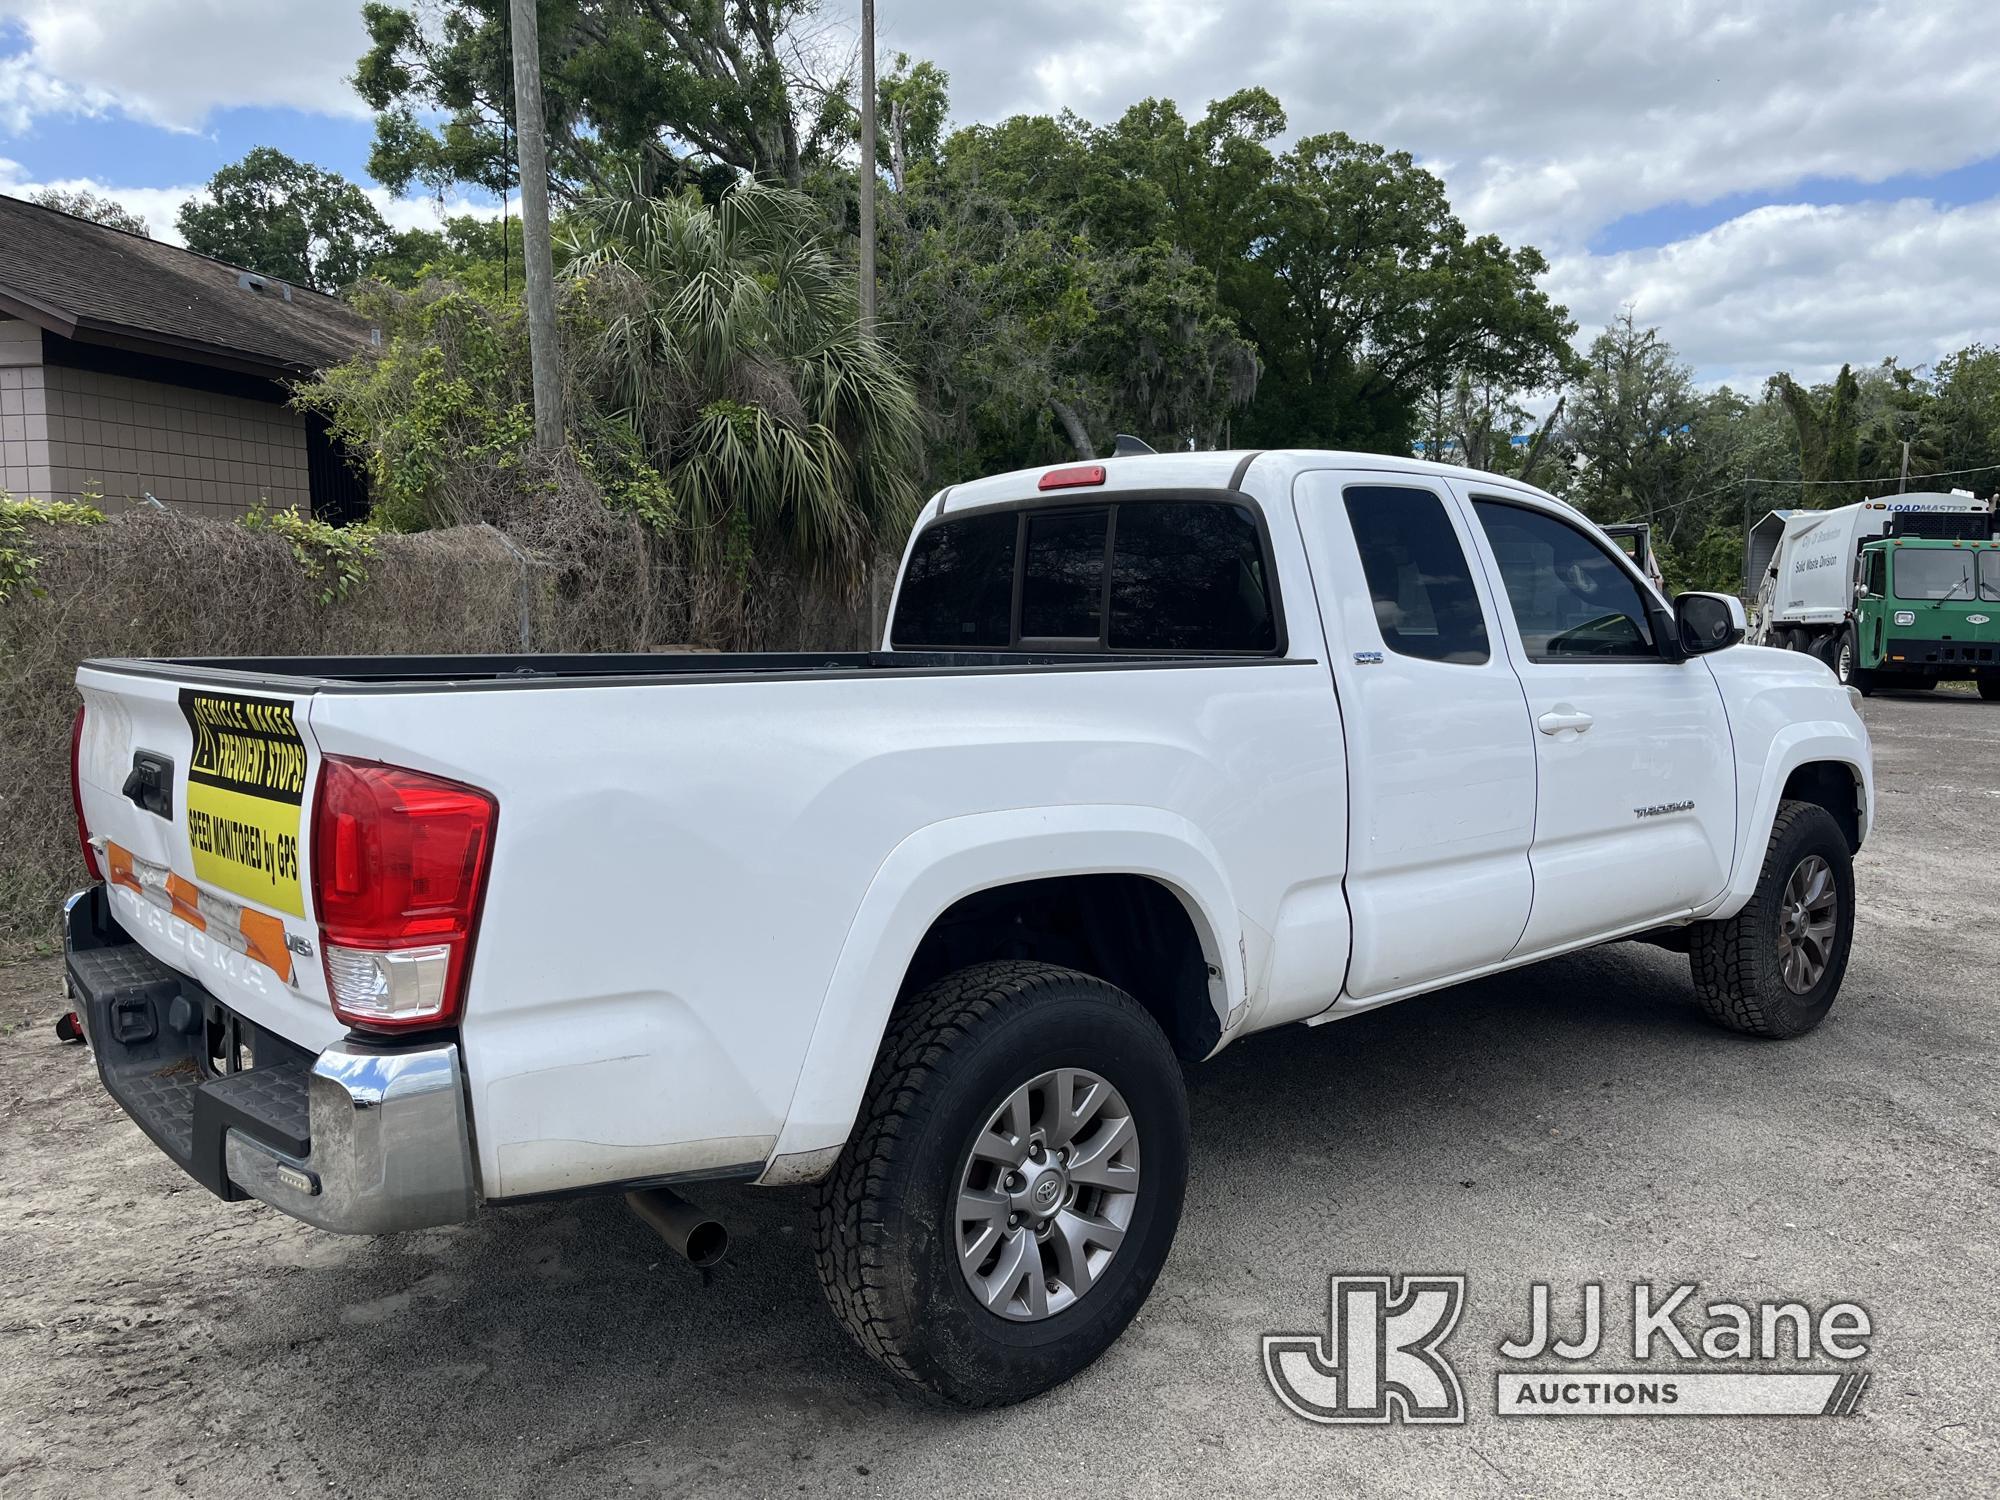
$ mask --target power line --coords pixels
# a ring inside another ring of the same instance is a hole
[[[1887,484],[1901,482],[1894,478],[1886,478],[1863,480],[1815,480],[1747,477],[1740,482],[1784,486],[1830,486]],[[1908,476],[1911,482],[1930,479],[1950,477],[2000,470],[2000,463],[1963,469]]]
[[[1656,507],[1652,513],[1653,519],[1672,514],[1740,485],[1771,485],[1796,487],[1819,486],[1870,486],[1905,482],[1898,479],[1844,480],[1765,479],[1746,475],[1743,479],[1734,479],[1707,491]],[[1908,476],[1908,482],[1996,471],[2000,471],[2000,464],[1949,471],[1939,471],[1929,474]],[[1635,517],[1610,524],[1636,524],[1644,518]]]

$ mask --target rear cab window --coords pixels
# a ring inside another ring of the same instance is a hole
[[[1098,503],[1017,507],[945,519],[926,528],[911,547],[890,631],[895,649],[951,649],[1133,654],[1274,655],[1282,648],[1270,550],[1260,517],[1236,498],[1135,497]]]

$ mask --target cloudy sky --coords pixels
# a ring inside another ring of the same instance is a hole
[[[1281,97],[1296,133],[1337,128],[1410,151],[1443,176],[1469,225],[1541,247],[1553,263],[1551,288],[1590,333],[1625,303],[1663,329],[1705,380],[1754,385],[1777,367],[1817,378],[1845,361],[1926,360],[1975,340],[2000,342],[2000,0],[1734,0],[955,0],[877,0],[882,47],[934,58],[950,72],[959,123],[1064,107],[1104,120],[1146,95],[1174,97],[1189,114],[1238,87],[1260,83]],[[345,80],[364,44],[355,0],[0,0],[0,193],[51,183],[108,191],[169,233],[175,207],[215,169],[262,143],[363,180],[370,122]],[[377,193],[392,224],[428,222],[434,206]]]

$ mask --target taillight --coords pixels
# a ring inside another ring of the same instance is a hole
[[[77,833],[86,870],[93,881],[102,881],[104,877],[95,851],[92,847],[82,804],[80,768],[81,742],[84,726],[85,708],[80,705],[73,716],[71,752],[71,783]]]
[[[1103,464],[1091,464],[1052,469],[1044,473],[1038,482],[1038,489],[1042,491],[1079,487],[1088,487],[1105,484],[1106,470]]]
[[[459,1016],[492,847],[498,805],[488,792],[405,768],[328,756],[322,761],[313,811],[313,880],[325,966],[334,1012],[345,1023],[374,1030],[449,1024]]]

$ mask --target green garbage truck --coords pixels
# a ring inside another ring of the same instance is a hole
[[[1905,494],[1828,510],[1773,511],[1751,528],[1745,564],[1758,598],[1751,638],[1756,643],[1813,653],[1864,695],[1886,688],[1923,689],[1945,680],[1972,680],[1983,699],[2000,702],[2000,536],[1993,503],[1964,494]]]

